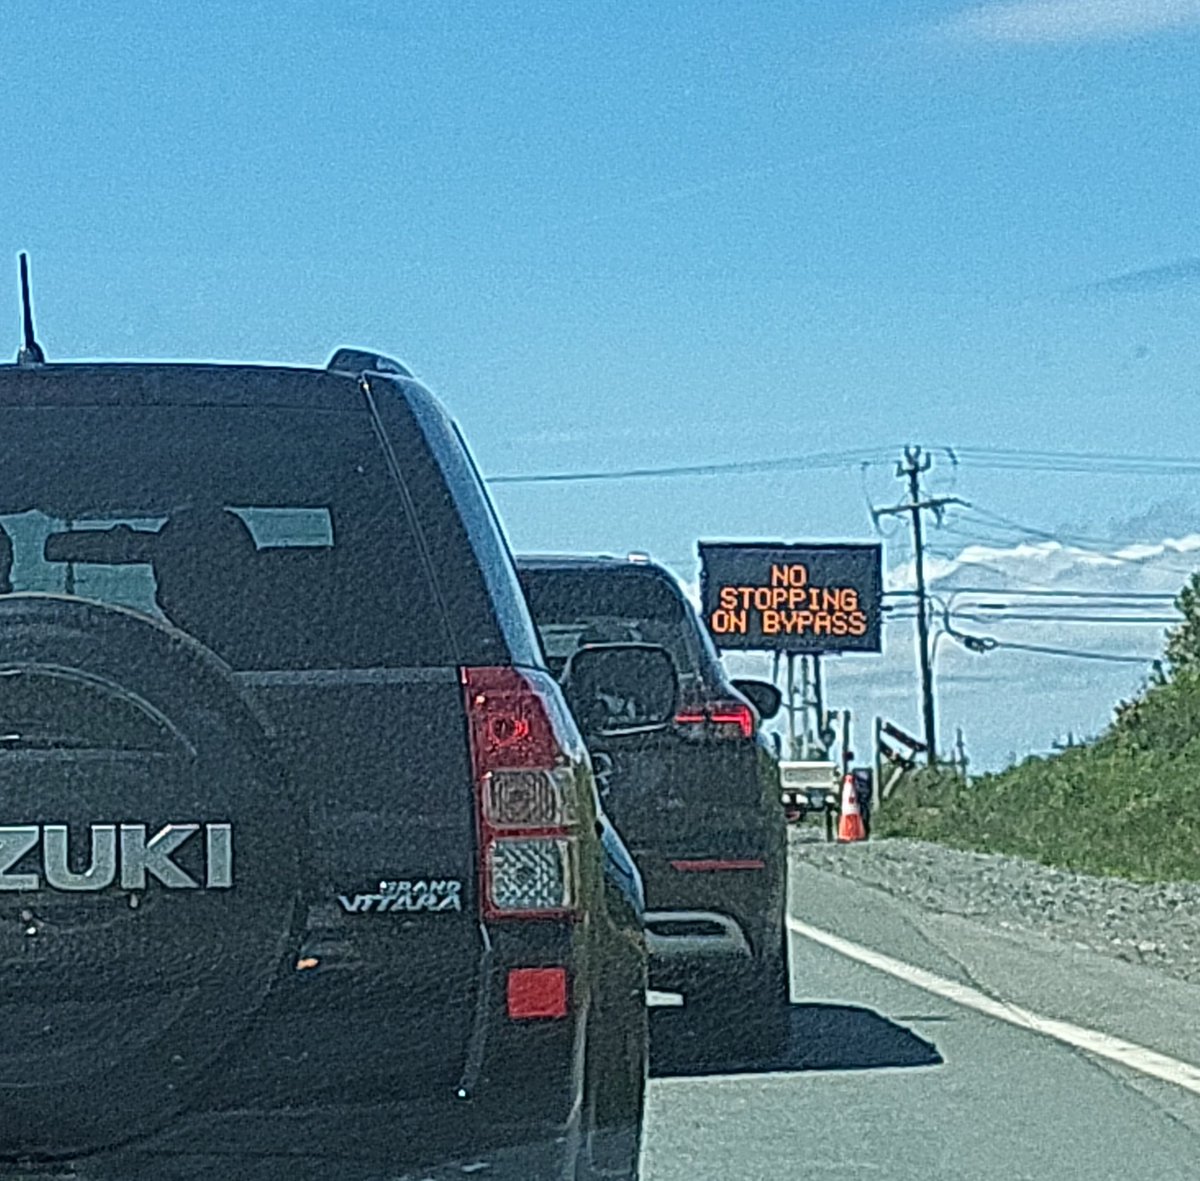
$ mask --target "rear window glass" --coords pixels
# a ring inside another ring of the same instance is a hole
[[[237,669],[355,668],[441,664],[453,662],[438,601],[366,413],[236,407],[5,407],[0,416],[0,590],[73,594],[164,618],[206,644]]]
[[[570,655],[582,644],[608,642],[640,642],[657,644],[669,649],[682,676],[700,677],[700,662],[697,639],[682,594],[664,577],[648,571],[521,569],[520,576],[550,669],[560,672]]]

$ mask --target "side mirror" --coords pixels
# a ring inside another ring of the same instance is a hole
[[[733,680],[733,687],[751,703],[763,721],[773,718],[780,710],[782,703],[782,694],[775,686],[767,682],[752,680]]]
[[[568,660],[561,681],[566,700],[585,736],[613,736],[651,732],[666,727],[677,713],[680,685],[673,659],[665,648],[649,644],[616,643],[590,645],[580,648]]]

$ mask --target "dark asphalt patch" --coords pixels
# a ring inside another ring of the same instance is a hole
[[[651,1013],[651,1073],[653,1077],[693,1077],[713,1074],[784,1073],[803,1071],[846,1071],[937,1066],[944,1063],[934,1044],[871,1009],[833,1004],[792,1004],[786,1044],[770,1055],[714,1051],[705,1029],[693,1021],[686,1007],[654,1009]]]

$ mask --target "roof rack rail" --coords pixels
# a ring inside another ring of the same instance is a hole
[[[356,375],[365,372],[373,372],[397,375],[410,378],[414,376],[410,370],[396,360],[370,351],[351,348],[341,348],[336,351],[326,366],[327,371]]]

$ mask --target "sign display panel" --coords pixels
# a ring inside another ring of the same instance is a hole
[[[812,654],[852,652],[875,653],[881,652],[882,580],[882,546],[878,544],[830,544],[702,543],[698,546],[702,565],[701,592],[704,620],[718,648],[734,650],[760,650]]]

